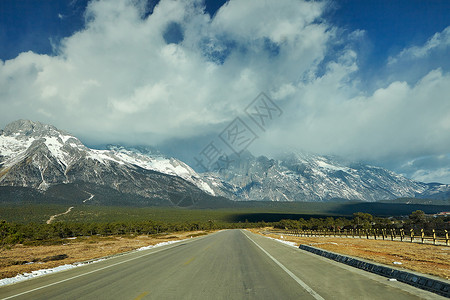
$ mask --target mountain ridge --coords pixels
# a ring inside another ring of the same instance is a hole
[[[206,174],[205,178],[217,194],[232,199],[258,200],[297,201],[326,201],[338,199],[370,201],[388,200],[405,197],[433,198],[442,199],[450,198],[450,185],[440,184],[429,184],[411,180],[383,168],[355,162],[342,163],[331,157],[321,156],[309,153],[290,153],[282,155],[276,159],[272,159],[265,156],[256,157],[246,152],[242,157],[232,156],[228,167],[213,171]]]
[[[176,206],[178,203],[176,199],[190,196],[193,203],[196,198],[201,198],[206,195],[213,196],[213,192],[205,186],[199,175],[188,166],[175,159],[153,158],[136,153],[128,153],[125,149],[113,150],[97,150],[86,147],[77,138],[57,129],[53,126],[26,120],[20,120],[7,125],[0,136],[0,185],[29,187],[45,192],[49,187],[60,184],[67,184],[81,181],[110,187],[122,193],[133,194],[143,197],[164,200]]]
[[[375,201],[409,197],[443,199],[450,199],[450,186],[436,183],[428,184],[408,179],[389,170],[356,162],[346,162],[335,157],[321,156],[309,153],[286,153],[275,158],[263,156],[256,157],[248,152],[232,157],[228,166],[205,173],[198,173],[185,163],[175,158],[165,156],[152,147],[126,147],[119,145],[109,145],[106,150],[89,149],[76,137],[51,125],[25,120],[18,120],[7,125],[0,133],[0,186],[17,186],[30,187],[44,192],[52,186],[82,182],[108,187],[118,192],[161,201],[166,201],[176,206],[181,202],[195,203],[195,197],[201,198],[218,196],[238,201],[315,201],[350,200]]]

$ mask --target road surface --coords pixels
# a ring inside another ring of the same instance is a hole
[[[352,268],[244,230],[228,230],[154,249],[126,254],[93,264],[32,279],[0,288],[0,299],[170,299],[347,299],[437,299],[444,298],[399,282],[390,282],[386,278]]]

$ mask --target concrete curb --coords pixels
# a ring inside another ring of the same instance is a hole
[[[396,279],[397,280],[421,289],[425,290],[450,298],[450,283],[434,279],[408,272],[372,263],[347,256],[342,255],[306,245],[300,245],[299,248],[306,251],[310,252],[347,265],[383,276]]]

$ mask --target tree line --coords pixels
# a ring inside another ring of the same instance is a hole
[[[139,235],[150,235],[174,232],[191,231],[242,228],[254,228],[267,226],[267,223],[262,222],[256,223],[218,223],[212,220],[205,222],[196,222],[174,223],[156,221],[118,222],[96,223],[73,223],[57,222],[50,224],[29,223],[25,224],[21,223],[7,222],[3,220],[0,223],[0,246],[16,244],[35,245],[55,244],[66,238],[98,235],[102,236]]]
[[[381,218],[375,217],[367,213],[357,212],[351,218],[337,217],[316,218],[293,220],[282,220],[278,222],[246,222],[234,223],[218,222],[211,220],[204,222],[195,222],[173,223],[149,220],[145,221],[114,222],[98,223],[74,223],[58,222],[50,224],[30,223],[25,224],[12,222],[0,221],[0,246],[19,244],[31,245],[59,243],[66,238],[97,235],[104,236],[127,235],[149,235],[173,232],[243,228],[255,228],[272,227],[293,230],[334,230],[357,229],[422,229],[426,231],[437,230],[450,230],[450,216],[444,216],[433,217],[427,215],[422,211],[415,211],[405,219]]]
[[[331,217],[321,218],[311,218],[307,220],[301,218],[298,220],[282,220],[274,225],[275,228],[294,230],[328,230],[330,231],[356,229],[398,229],[411,230],[409,229],[419,230],[424,229],[425,233],[430,233],[433,229],[439,231],[450,230],[450,216],[434,216],[426,215],[421,209],[413,212],[405,218],[396,219],[391,217],[387,218],[375,217],[370,214],[361,212],[354,213],[351,218],[345,218],[341,217],[335,218]]]

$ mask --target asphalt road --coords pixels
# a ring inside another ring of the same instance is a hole
[[[439,299],[444,298],[399,282],[390,282],[386,278],[352,268],[243,230],[228,230],[166,246],[144,251],[131,253],[89,265],[29,280],[0,288],[0,299],[170,299],[339,299]]]

